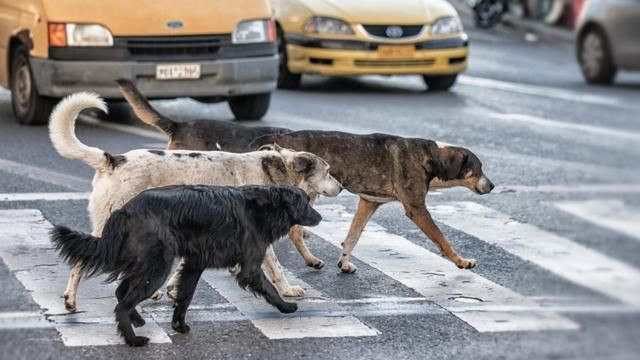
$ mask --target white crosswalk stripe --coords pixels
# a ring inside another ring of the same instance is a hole
[[[354,251],[355,257],[414,290],[443,307],[479,331],[484,332],[562,329],[577,329],[579,324],[556,314],[536,310],[536,304],[517,293],[492,282],[470,271],[457,269],[451,262],[399,236],[389,233],[382,227],[370,221],[365,229]],[[325,220],[319,225],[309,230],[339,248],[351,223],[352,215],[347,213],[342,205],[323,205],[316,207]],[[531,311],[525,312],[496,309],[495,305],[510,306],[527,306]]]
[[[575,283],[631,305],[640,305],[640,271],[620,261],[608,257],[572,241],[529,224],[520,223],[507,215],[473,202],[456,202],[433,206],[429,209],[437,220],[486,242],[498,246],[519,257],[533,263]]]
[[[257,298],[247,291],[241,289],[226,271],[208,271],[203,274],[203,279],[234,305],[243,313],[256,312],[260,313],[260,318],[250,318],[253,324],[266,336],[271,339],[284,339],[314,337],[377,336],[379,331],[364,324],[353,315],[345,314],[341,306],[335,302],[322,296],[320,292],[296,277],[290,273],[287,273],[287,278],[291,285],[297,285],[305,289],[305,298],[297,303],[299,307],[296,313],[286,316],[282,315],[275,309],[261,298]],[[337,313],[342,315],[331,315],[305,316],[305,313]]]
[[[608,199],[604,200],[566,201],[553,203],[556,207],[564,211],[584,219],[595,224],[624,234],[636,240],[640,240],[640,209],[628,206],[624,201],[617,199]]]

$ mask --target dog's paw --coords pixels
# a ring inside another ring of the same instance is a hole
[[[278,306],[278,310],[283,313],[292,313],[298,310],[298,305],[295,303],[286,303],[286,302],[281,305]]]
[[[162,299],[163,295],[160,291],[157,291],[149,298],[155,301],[158,301]]]
[[[340,261],[338,264],[338,266],[344,274],[345,273],[354,273],[357,269],[357,267],[353,264],[351,262],[345,261]]]
[[[184,333],[183,334],[190,332],[190,328],[185,322],[181,321],[173,321],[171,325],[174,330],[180,333]]]
[[[69,312],[73,313],[77,311],[75,299],[70,296],[66,294],[65,293],[64,298],[65,309]]]
[[[310,258],[312,259],[305,259],[305,264],[310,267],[312,267],[316,269],[321,269],[324,267],[325,263],[324,261],[318,258],[314,257]]]
[[[282,293],[282,296],[289,297],[300,297],[304,296],[304,289],[299,286],[290,286],[286,289],[283,289],[281,293]]]
[[[128,340],[126,340],[126,342],[129,346],[138,347],[144,346],[149,342],[149,338],[148,337],[140,336],[136,336],[132,339]]]
[[[236,276],[240,273],[241,269],[241,268],[240,264],[237,264],[232,267],[228,269],[229,273],[233,276],[235,277]]]
[[[474,259],[461,259],[457,264],[458,268],[463,269],[472,269],[476,267],[477,263],[478,262]]]

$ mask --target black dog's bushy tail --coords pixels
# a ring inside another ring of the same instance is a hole
[[[50,238],[56,249],[66,262],[73,266],[77,265],[81,265],[87,277],[91,276],[99,272],[112,273],[116,268],[116,262],[123,243],[127,235],[124,224],[114,224],[124,221],[124,217],[114,213],[108,224],[105,228],[105,232],[101,238],[97,238],[89,234],[72,230],[67,227],[58,225],[50,231]],[[114,281],[118,274],[112,274],[107,281]]]

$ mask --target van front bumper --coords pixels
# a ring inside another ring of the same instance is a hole
[[[30,61],[38,92],[42,96],[63,97],[75,92],[84,91],[95,92],[106,98],[113,99],[122,98],[115,80],[120,79],[128,79],[134,82],[141,92],[149,98],[194,97],[226,97],[249,94],[268,93],[276,88],[278,73],[278,55],[257,57],[213,60],[183,61],[183,63],[198,63],[202,66],[200,79],[170,80],[155,80],[156,65],[172,63],[178,64],[181,62],[95,61],[78,61],[56,60],[32,57]]]

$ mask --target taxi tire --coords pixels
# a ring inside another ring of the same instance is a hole
[[[300,87],[301,83],[302,74],[291,73],[288,68],[288,59],[286,51],[286,44],[284,38],[283,33],[279,28],[278,35],[278,51],[280,60],[279,63],[279,71],[277,83],[277,87],[280,89],[297,89]]]
[[[236,121],[260,120],[267,112],[270,104],[271,93],[264,93],[262,94],[257,94],[236,96],[229,98],[228,103],[231,110],[234,115]]]
[[[450,89],[455,83],[457,78],[457,74],[453,74],[449,75],[423,75],[423,79],[428,89],[426,90],[430,92],[439,91],[446,91]]]
[[[11,59],[10,78],[10,84],[12,109],[18,123],[33,126],[47,124],[52,111],[57,102],[57,99],[39,95],[37,91],[32,69],[30,65],[27,46],[19,45],[15,50]],[[21,92],[19,86],[27,86],[24,81],[28,81],[28,94],[17,95]],[[18,97],[28,95],[28,101],[24,104],[25,99],[20,99]]]

